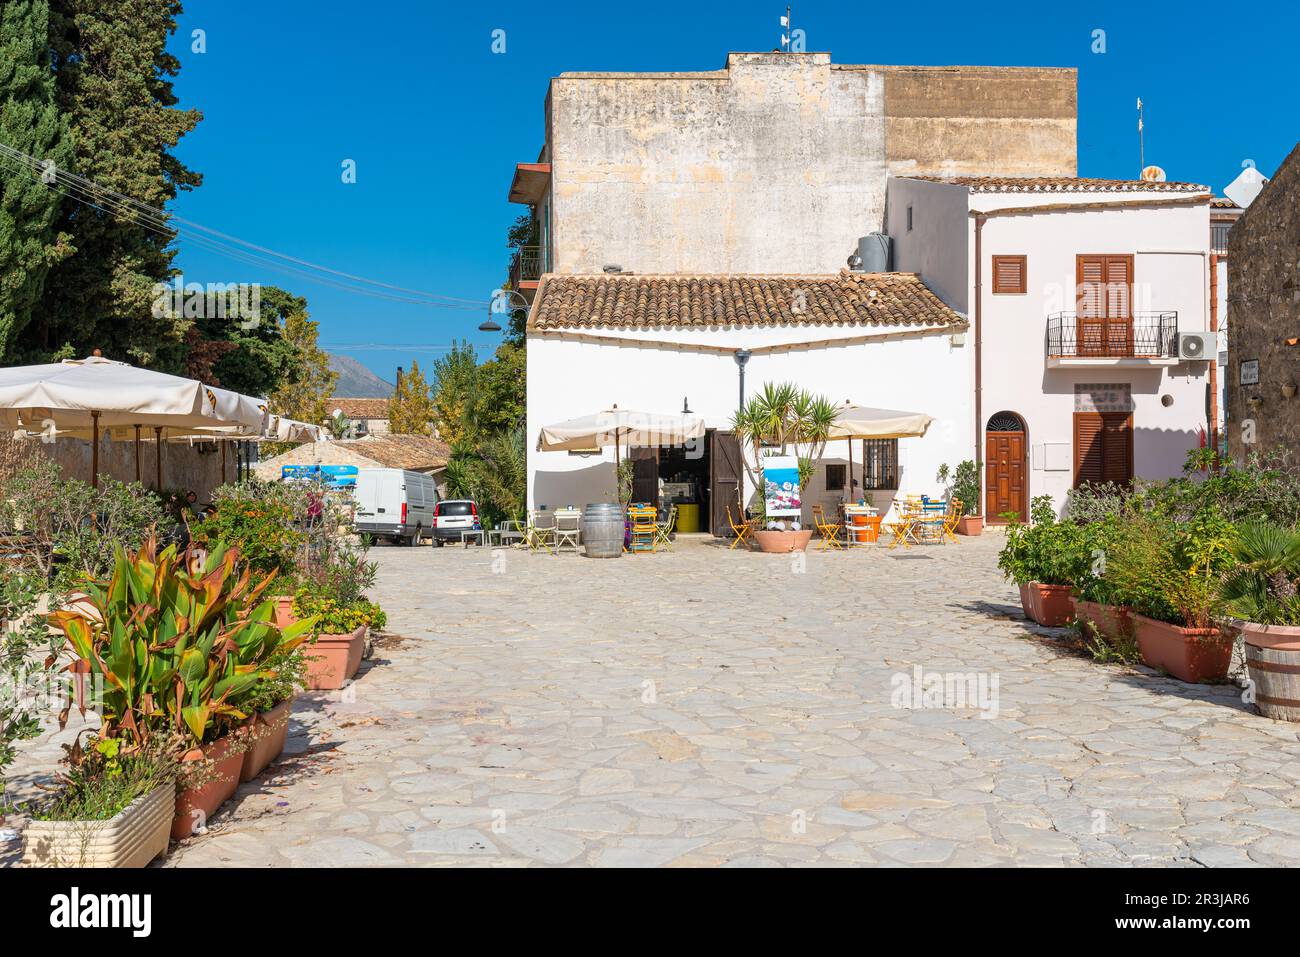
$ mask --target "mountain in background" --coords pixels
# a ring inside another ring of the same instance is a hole
[[[394,390],[394,385],[380,378],[358,361],[348,356],[329,353],[329,368],[340,376],[333,394],[340,397],[361,398],[389,398]]]

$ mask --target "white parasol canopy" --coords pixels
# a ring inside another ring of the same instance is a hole
[[[188,429],[235,427],[260,436],[267,423],[267,400],[209,386],[197,381],[139,368],[97,356],[42,365],[0,368],[0,425],[31,431],[85,432],[93,430],[140,426],[145,428]]]
[[[542,451],[585,451],[611,446],[636,447],[657,447],[677,445],[705,436],[705,422],[700,416],[685,413],[663,414],[619,409],[616,405],[608,410],[544,427],[541,431],[537,448]]]
[[[852,405],[846,402],[838,411],[828,436],[829,440],[858,439],[886,439],[924,436],[934,418],[926,414]]]

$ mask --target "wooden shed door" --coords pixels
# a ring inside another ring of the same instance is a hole
[[[1133,255],[1078,255],[1076,263],[1078,343],[1077,347],[1079,356],[1131,356],[1133,352],[1131,293],[1133,277]]]
[[[1133,433],[1131,413],[1123,412],[1104,413],[1092,412],[1075,412],[1074,417],[1074,447],[1075,487],[1090,483],[1107,483],[1127,484],[1133,479]]]
[[[986,486],[985,521],[996,524],[1003,522],[1001,514],[1014,511],[1022,521],[1027,519],[1027,505],[1025,491],[1025,433],[1021,431],[986,432],[985,476]]]
[[[734,432],[713,430],[709,432],[710,504],[710,531],[716,537],[731,537],[731,528],[726,515],[729,507],[732,515],[739,517],[738,496],[743,467],[739,442]]]

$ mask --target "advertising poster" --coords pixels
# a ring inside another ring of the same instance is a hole
[[[765,485],[765,508],[767,518],[791,517],[798,518],[801,513],[802,502],[799,481],[799,470],[797,456],[772,456],[764,459],[763,470]]]

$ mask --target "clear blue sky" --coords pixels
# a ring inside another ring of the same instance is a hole
[[[505,277],[505,229],[524,208],[505,202],[513,165],[535,159],[542,142],[543,104],[549,78],[566,70],[719,70],[728,51],[773,49],[785,3],[505,3],[452,5],[425,0],[369,4],[346,0],[188,0],[172,47],[183,63],[176,88],[183,105],[202,110],[206,118],[178,149],[183,160],[206,176],[204,185],[176,202],[177,213],[198,223],[294,256],[386,282],[484,301]],[[795,3],[793,25],[806,31],[808,50],[829,51],[836,62],[1064,66],[1079,68],[1079,174],[1130,177],[1137,172],[1136,96],[1146,104],[1146,157],[1176,179],[1203,182],[1220,192],[1249,159],[1270,176],[1300,137],[1295,75],[1300,19],[1296,3],[1087,3],[1057,14],[1048,3],[975,4],[934,0],[923,4]],[[468,338],[489,354],[498,338],[476,330],[485,312],[441,309],[363,297],[239,263],[182,243],[178,261],[188,282],[272,282],[308,298],[324,344],[421,344],[429,351],[332,349],[357,357],[385,378],[416,357],[424,367],[450,340]],[[207,53],[191,52],[191,31],[206,30]],[[491,33],[506,30],[507,53],[491,53]],[[341,182],[343,160],[356,160],[357,183]],[[1093,53],[1093,30],[1105,30],[1106,53]]]

